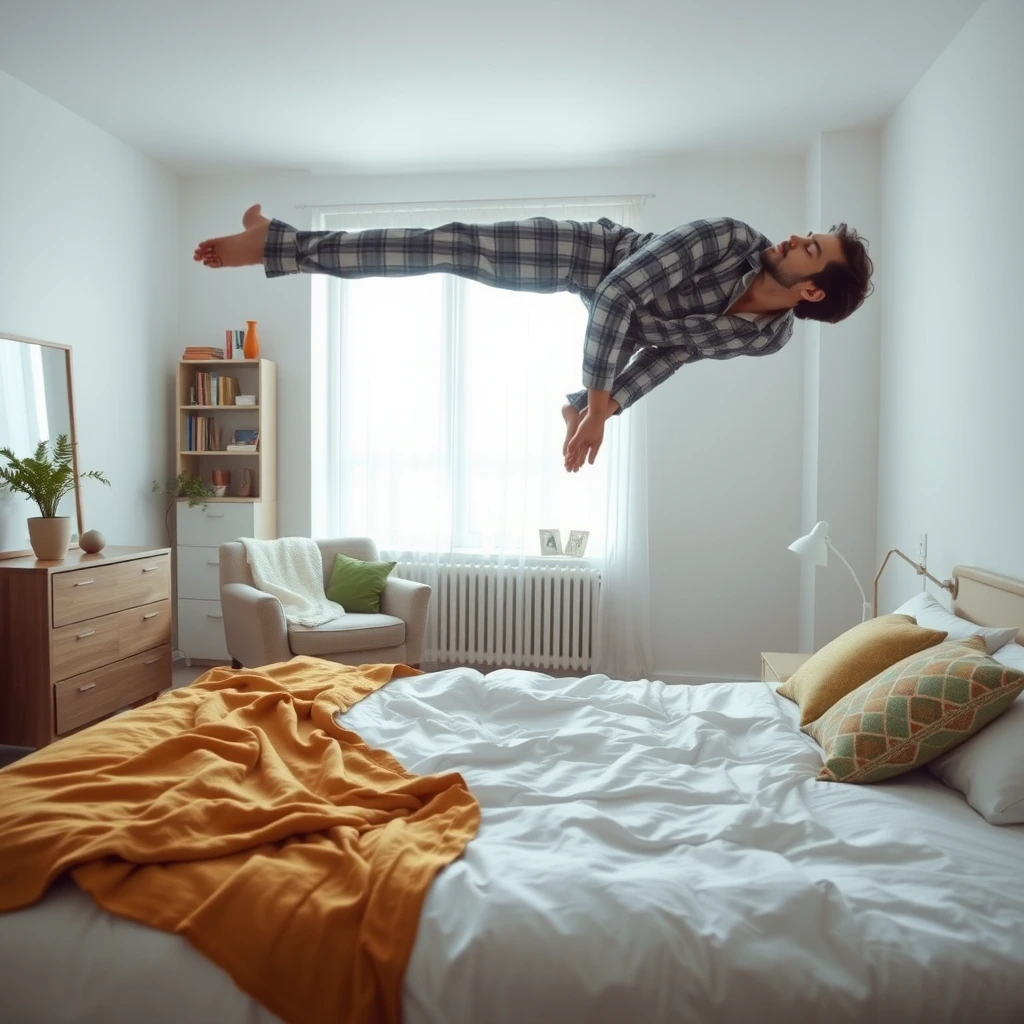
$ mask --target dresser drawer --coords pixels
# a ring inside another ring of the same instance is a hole
[[[55,573],[52,578],[52,602],[53,626],[58,627],[115,612],[131,604],[120,593],[120,563],[111,563],[60,573]]]
[[[178,547],[177,556],[177,597],[184,598],[220,601],[219,563],[219,547],[188,547]]]
[[[54,684],[56,719],[56,733],[62,734],[88,724],[147,696],[152,695],[170,686],[171,652],[170,644]]]
[[[254,507],[252,502],[212,502],[203,507],[189,508],[186,502],[178,502],[177,507],[177,545],[215,547],[223,543],[243,537],[254,537]]]
[[[113,613],[83,622],[55,628],[51,634],[51,672],[53,681],[60,680],[118,660],[120,656],[119,649],[119,613]]]
[[[170,598],[170,557],[166,554],[123,562],[118,564],[119,592],[122,599],[120,608],[125,609]]]
[[[119,639],[120,658],[124,658],[171,642],[172,603],[169,598],[155,603],[143,605],[118,613]]]
[[[177,602],[178,614],[178,646],[186,657],[207,660],[230,661],[230,656],[227,650],[221,605],[219,601],[212,601],[184,599]]]

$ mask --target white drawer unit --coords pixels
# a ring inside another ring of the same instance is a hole
[[[177,595],[179,599],[219,600],[219,547],[178,546]]]
[[[230,660],[225,641],[219,593],[219,546],[223,543],[247,537],[269,539],[277,536],[277,502],[265,500],[211,500],[204,506],[190,508],[184,500],[177,503],[176,589],[177,643],[187,662],[226,662]]]
[[[189,599],[178,600],[178,615],[179,645],[183,636],[187,638],[186,654],[190,662],[194,659],[205,661],[229,661],[230,657],[227,650],[223,624],[223,619],[220,600],[212,601]]]
[[[204,506],[189,507],[186,502],[177,502],[177,541],[179,546],[214,546],[243,537],[255,536],[256,502],[225,501],[219,502],[212,501]]]

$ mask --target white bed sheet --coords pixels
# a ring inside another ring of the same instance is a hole
[[[694,686],[614,682],[601,675],[563,681],[532,672],[456,670],[395,681],[344,715],[344,724],[420,773],[461,770],[482,807],[481,831],[462,857],[438,876],[427,897],[403,992],[405,1024],[511,1024],[564,1021],[727,1024],[732,1021],[949,1022],[978,1018],[990,1024],[1024,1020],[1024,826],[994,827],[924,771],[872,788],[816,782],[821,750],[797,728],[796,707],[759,682]],[[72,885],[64,882],[33,908],[0,917],[0,979],[5,1021],[262,1024],[276,1020],[183,941],[101,912]]]

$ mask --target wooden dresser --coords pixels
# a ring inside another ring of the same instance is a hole
[[[145,702],[171,686],[171,581],[169,548],[113,547],[92,555],[74,549],[60,562],[39,561],[31,557],[0,560],[0,743],[38,748],[136,703]]]

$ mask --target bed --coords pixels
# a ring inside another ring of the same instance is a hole
[[[559,1021],[725,1024],[732,1021],[862,1022],[875,1020],[1016,1022],[1024,1019],[1024,825],[991,826],[955,791],[921,770],[873,787],[817,782],[822,750],[798,728],[798,709],[766,683],[741,681],[700,686],[624,683],[596,675],[566,681],[531,672],[452,670],[393,681],[346,712],[346,725],[417,773],[461,771],[483,810],[479,835],[431,884],[404,983],[402,1007],[405,1024],[512,1024]],[[0,916],[0,1020],[21,1024],[68,1022],[205,1022],[259,1024],[278,1020],[181,939],[102,912],[70,882],[61,881],[35,906]],[[957,613],[978,623],[1024,624],[1024,589],[989,574],[958,568]]]

